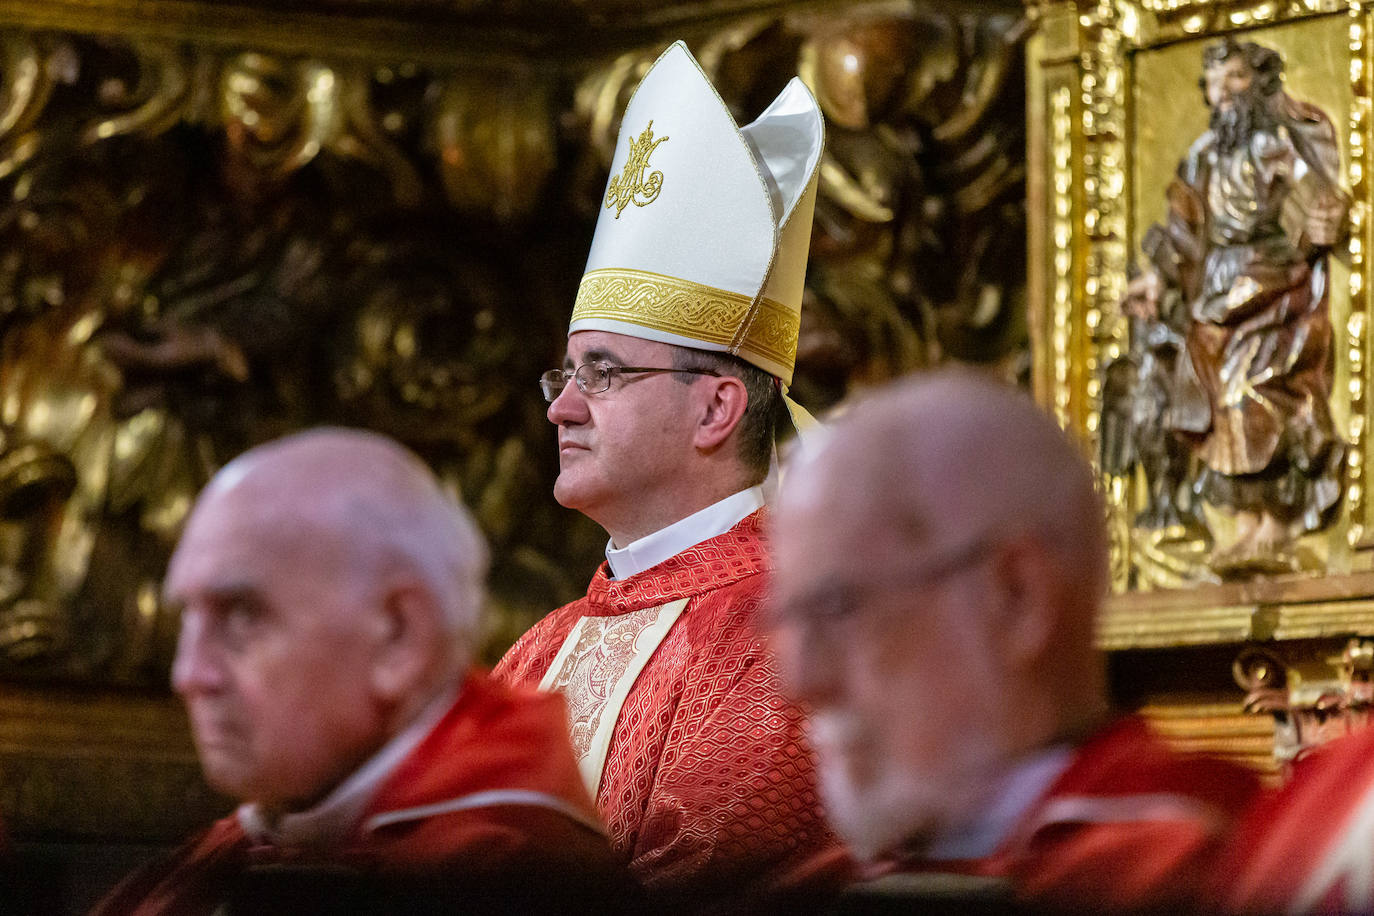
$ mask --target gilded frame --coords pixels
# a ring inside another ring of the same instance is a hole
[[[1028,285],[1035,397],[1097,457],[1102,413],[1102,367],[1126,345],[1126,322],[1119,305],[1144,227],[1164,216],[1164,187],[1188,145],[1206,125],[1204,103],[1197,85],[1202,45],[1229,32],[1279,49],[1286,61],[1286,85],[1294,95],[1314,101],[1332,118],[1341,143],[1341,183],[1352,195],[1349,239],[1333,257],[1331,309],[1336,365],[1332,410],[1351,448],[1341,517],[1325,534],[1326,573],[1145,591],[1130,589],[1132,495],[1120,478],[1103,477],[1114,541],[1114,590],[1101,625],[1101,641],[1107,649],[1157,648],[1374,634],[1374,520],[1367,497],[1366,466],[1373,456],[1366,432],[1370,417],[1369,319],[1370,172],[1371,8],[1362,0],[1252,0],[1225,4],[1207,0],[1087,0],[1081,3],[1046,3],[1031,7],[1039,26],[1028,48],[1028,208],[1032,216]]]

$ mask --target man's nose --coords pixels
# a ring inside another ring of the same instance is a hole
[[[578,387],[575,380],[569,379],[558,396],[548,407],[546,415],[550,422],[556,425],[574,425],[586,422],[589,416],[586,397]]]
[[[223,669],[204,616],[198,612],[184,610],[181,616],[181,624],[172,671],[172,685],[174,690],[183,697],[198,693],[212,692],[221,688],[225,682]]]

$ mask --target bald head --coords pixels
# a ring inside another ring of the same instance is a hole
[[[169,604],[182,610],[173,685],[185,700],[207,780],[225,793],[278,811],[310,807],[455,686],[472,656],[486,565],[486,548],[470,519],[415,456],[385,437],[355,430],[325,429],[291,436],[248,451],[217,474],[198,499],[170,563],[163,591]]]
[[[1094,620],[1108,580],[1103,513],[1090,467],[1054,423],[1024,395],[992,379],[967,371],[928,373],[888,387],[859,402],[789,462],[774,518],[775,599],[770,633],[786,682],[796,697],[811,705],[823,785],[833,820],[857,851],[875,853],[896,842],[920,844],[959,827],[980,805],[980,794],[1019,758],[1045,745],[1072,739],[1098,723],[1107,706],[1102,657],[1094,645]]]
[[[975,539],[998,535],[1030,535],[1065,561],[1062,571],[1084,602],[1096,604],[1106,589],[1107,551],[1103,511],[1088,462],[1052,420],[1022,392],[969,369],[928,373],[878,391],[838,420],[817,445],[798,455],[791,464],[780,510],[784,518],[794,510],[825,513],[868,530],[883,529],[900,535],[898,548],[904,551],[940,537]]]
[[[188,526],[189,533],[198,515],[220,512],[227,503],[247,507],[267,536],[311,545],[313,550],[329,543],[346,557],[345,574],[373,579],[390,571],[406,571],[418,577],[432,593],[446,629],[461,646],[470,651],[479,627],[488,555],[482,535],[466,511],[443,489],[427,466],[412,452],[385,436],[358,429],[320,428],[272,441],[242,454],[218,472],[201,494]]]

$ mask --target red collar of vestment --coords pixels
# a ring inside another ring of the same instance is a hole
[[[649,608],[677,599],[688,598],[723,587],[766,571],[769,564],[763,532],[765,510],[760,510],[743,519],[727,532],[696,544],[648,570],[623,580],[610,580],[608,564],[602,562],[588,588],[586,614],[593,616],[610,616]]]

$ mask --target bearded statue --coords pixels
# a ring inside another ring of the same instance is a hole
[[[1169,345],[1167,358],[1141,359],[1140,366],[1157,377],[1139,380],[1160,402],[1148,434],[1175,442],[1193,462],[1192,493],[1232,522],[1233,536],[1216,539],[1208,563],[1217,574],[1230,577],[1301,569],[1296,537],[1329,525],[1339,507],[1347,449],[1332,422],[1333,338],[1328,299],[1328,257],[1344,233],[1349,200],[1338,184],[1338,146],[1333,124],[1320,109],[1291,97],[1282,88],[1283,61],[1276,50],[1227,38],[1205,47],[1200,85],[1210,111],[1210,126],[1191,146],[1167,192],[1168,216],[1145,233],[1141,247],[1150,265],[1130,282],[1123,305],[1144,348]]]

